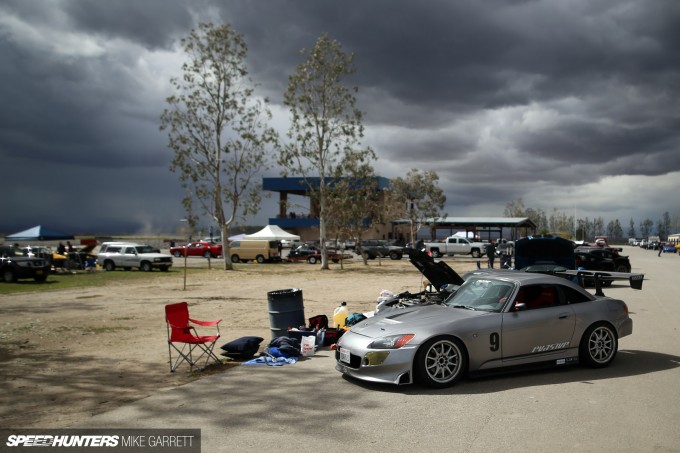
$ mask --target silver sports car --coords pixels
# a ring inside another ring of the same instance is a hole
[[[340,338],[336,350],[336,369],[344,374],[363,380],[396,384],[419,383],[429,387],[440,388],[452,385],[468,373],[528,365],[545,364],[564,365],[577,362],[596,368],[608,366],[615,359],[619,338],[632,334],[632,323],[626,305],[623,301],[590,293],[570,280],[552,275],[513,271],[471,274],[458,289],[442,302],[389,308],[355,325]]]

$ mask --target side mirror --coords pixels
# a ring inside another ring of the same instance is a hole
[[[526,304],[523,302],[515,302],[514,307],[514,311],[521,311],[526,310]]]

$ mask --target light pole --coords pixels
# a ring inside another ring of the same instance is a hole
[[[188,245],[188,240],[185,245],[184,252],[184,267],[183,286],[183,290],[186,290],[187,274],[187,261],[188,249],[187,251]],[[181,221],[179,222],[187,222],[188,224],[188,219],[184,218],[179,220]],[[188,235],[184,235],[187,236],[188,238]]]

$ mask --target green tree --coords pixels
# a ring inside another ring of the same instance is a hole
[[[329,231],[335,231],[335,240],[342,240],[353,239],[357,241],[357,248],[361,253],[361,241],[364,233],[385,221],[384,193],[379,191],[377,179],[372,165],[373,155],[362,152],[350,152],[338,168],[343,177],[336,179],[336,183],[330,188],[327,209],[329,221],[328,223]],[[364,265],[369,264],[364,256]]]
[[[628,235],[629,238],[636,238],[636,234],[635,225],[633,218],[631,218],[629,222],[629,226]]]
[[[318,204],[320,227],[319,233],[322,256],[322,269],[329,269],[326,245],[329,189],[343,176],[337,169],[349,153],[373,153],[369,150],[356,151],[363,136],[362,113],[357,109],[355,95],[359,88],[345,85],[345,78],[355,72],[353,55],[343,52],[341,45],[324,34],[319,38],[311,51],[300,51],[306,59],[289,78],[289,83],[284,96],[284,103],[291,111],[291,125],[288,132],[289,144],[283,147],[278,160],[284,176],[291,174],[302,177],[312,198]]]
[[[526,209],[523,202],[523,200],[520,196],[520,198],[511,201],[507,203],[504,212],[504,216],[512,218],[513,217],[526,217]]]
[[[417,169],[411,169],[404,178],[398,177],[391,181],[390,187],[393,203],[403,207],[405,215],[409,221],[411,242],[415,244],[417,232],[431,221],[447,215],[440,213],[446,202],[444,191],[437,186],[439,178],[435,171],[421,171]]]
[[[170,80],[177,93],[167,98],[168,106],[161,115],[161,130],[167,130],[170,148],[175,152],[170,169],[177,173],[186,195],[183,201],[188,212],[192,212],[191,206],[195,203],[219,225],[224,246],[224,268],[230,271],[228,240],[230,227],[234,221],[256,213],[259,209],[261,191],[259,174],[268,164],[268,146],[277,142],[276,132],[267,125],[271,117],[266,100],[256,99],[245,62],[247,48],[244,38],[227,24],[216,26],[210,23],[202,23],[180,42],[189,60],[181,66],[182,76]]]

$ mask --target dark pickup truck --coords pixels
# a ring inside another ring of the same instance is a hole
[[[403,247],[391,245],[388,241],[380,240],[365,240],[360,242],[361,252],[368,259],[375,259],[378,257],[388,257],[393,260],[398,260],[402,259],[404,252]]]
[[[42,282],[46,280],[51,270],[51,263],[44,258],[40,257],[19,255],[14,247],[6,246],[0,246],[0,275],[5,283],[11,283],[15,282],[19,279],[33,279],[37,282]]]

